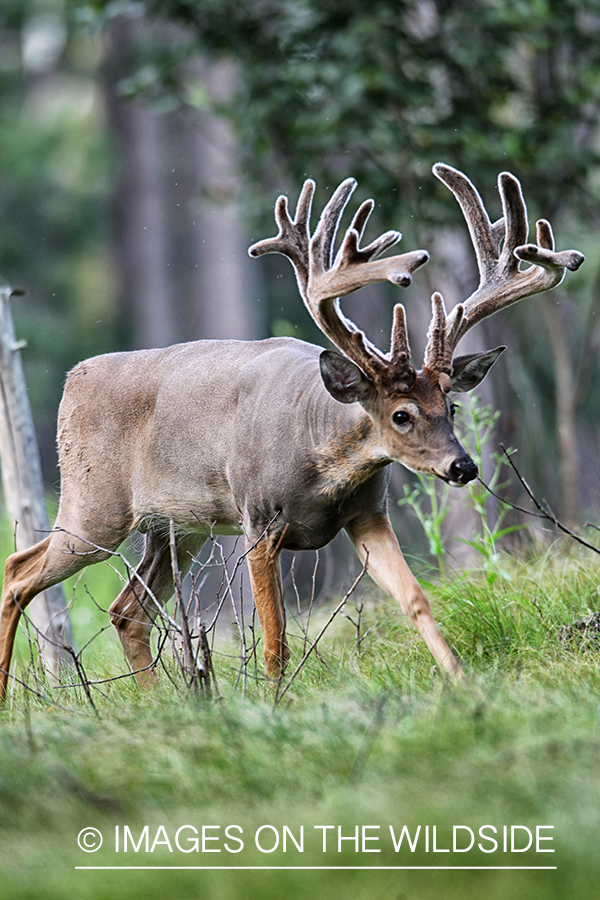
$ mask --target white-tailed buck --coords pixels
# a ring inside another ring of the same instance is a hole
[[[404,287],[429,255],[421,250],[378,260],[379,255],[400,239],[398,232],[387,232],[364,248],[359,244],[374,202],[361,204],[336,253],[333,249],[339,222],[356,183],[351,178],[341,183],[326,206],[311,238],[309,224],[314,182],[306,180],[292,221],[285,196],[276,203],[277,237],[254,244],[249,254],[282,253],[292,261],[304,302],[317,325],[338,349],[329,350],[287,337],[255,341],[198,341],[162,349],[106,354],[78,364],[68,375],[57,424],[62,484],[60,506],[54,530],[34,547],[7,558],[0,621],[0,691],[5,692],[15,631],[21,613],[39,592],[93,562],[107,558],[135,528],[145,534],[145,549],[137,573],[109,608],[130,665],[141,679],[153,677],[150,634],[156,609],[173,591],[168,525],[175,521],[180,568],[185,570],[209,533],[243,533],[251,550],[248,559],[253,595],[262,627],[267,672],[276,679],[289,656],[279,570],[279,551],[320,548],[344,528],[376,583],[395,598],[420,632],[440,668],[453,678],[462,672],[433,618],[428,601],[404,559],[386,512],[389,464],[394,461],[457,486],[475,479],[478,470],[453,433],[451,393],[474,389],[503,350],[453,357],[458,342],[477,322],[520,299],[559,285],[567,268],[575,271],[584,259],[578,251],[555,252],[551,226],[539,220],[535,243],[527,243],[527,214],[518,180],[506,172],[498,176],[503,217],[492,225],[474,185],[458,170],[438,163],[434,174],[454,192],[466,218],[478,261],[481,282],[473,294],[447,314],[440,293],[433,294],[433,314],[422,368],[418,371],[411,360],[403,305],[395,305],[390,352],[382,353],[341,313],[338,297],[384,279]]]

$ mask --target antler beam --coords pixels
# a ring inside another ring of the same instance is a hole
[[[399,305],[395,309],[390,353],[386,355],[369,342],[362,331],[342,313],[338,298],[365,286],[385,281],[402,286],[410,285],[412,273],[429,259],[427,251],[419,250],[378,260],[378,256],[402,239],[398,231],[387,231],[364,248],[359,245],[374,205],[372,200],[364,201],[357,211],[334,259],[334,246],[340,221],[349,200],[356,187],[356,181],[350,177],[340,184],[325,207],[312,237],[308,229],[315,183],[310,179],[305,182],[299,198],[294,219],[290,216],[286,196],[279,197],[274,211],[279,231],[277,237],[257,242],[248,251],[253,258],[273,251],[289,257],[295,270],[300,292],[311,315],[322,332],[344,353],[376,381],[391,375],[399,381],[413,382],[414,374],[410,362],[404,310]]]
[[[447,165],[439,163],[433,167],[434,174],[453,192],[464,214],[476,255],[480,277],[479,287],[465,302],[456,306],[447,317],[441,299],[434,301],[435,311],[425,355],[425,366],[443,371],[451,371],[453,353],[461,338],[478,322],[500,310],[528,296],[548,290],[560,284],[567,269],[574,271],[584,262],[584,255],[575,250],[555,252],[551,224],[545,220],[538,220],[536,227],[536,244],[527,243],[528,229],[527,211],[519,181],[507,171],[499,174],[498,185],[503,211],[503,218],[492,224],[478,192],[469,179],[461,172]],[[528,269],[521,271],[520,266],[521,261],[532,263]]]

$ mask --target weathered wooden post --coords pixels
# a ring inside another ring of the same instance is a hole
[[[40,541],[49,530],[49,522],[45,504],[39,455],[27,393],[20,352],[23,343],[16,340],[9,299],[17,293],[7,286],[0,286],[0,455],[4,495],[8,516],[16,526],[16,544],[19,551]],[[40,633],[40,647],[44,664],[50,673],[58,674],[62,643],[72,646],[73,640],[62,585],[55,585],[36,597],[26,611]]]

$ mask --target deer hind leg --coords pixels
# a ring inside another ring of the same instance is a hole
[[[151,632],[157,615],[156,602],[162,607],[167,603],[174,591],[172,564],[168,533],[152,531],[146,533],[143,557],[135,572],[109,609],[111,620],[117,631],[127,659],[139,683],[147,686],[154,683],[156,676],[150,645]],[[206,538],[201,535],[190,534],[177,537],[178,564],[182,577],[189,571],[194,555],[198,553]]]
[[[346,528],[363,564],[367,559],[367,570],[375,582],[384,590],[396,599],[405,615],[409,617],[425,641],[435,660],[442,670],[454,680],[464,679],[464,673],[442,635],[433,617],[429,603],[418,582],[406,563],[388,517],[380,513],[366,522],[352,523]]]
[[[264,656],[267,673],[272,679],[279,679],[283,673],[290,654],[285,631],[285,615],[279,566],[279,552],[275,550],[271,541],[265,536],[249,553],[247,559],[254,601],[263,632]]]
[[[92,563],[108,558],[110,553],[96,550],[88,543],[59,530],[53,532],[42,541],[30,548],[13,554],[7,558],[0,610],[0,700],[4,697],[16,631],[22,613],[37,594],[66,578]]]

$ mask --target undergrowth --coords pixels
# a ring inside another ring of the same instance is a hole
[[[592,898],[600,871],[596,836],[600,821],[600,671],[596,639],[564,627],[599,609],[600,566],[583,553],[551,551],[536,561],[502,560],[503,578],[465,572],[426,586],[438,623],[469,674],[468,684],[452,687],[436,671],[426,647],[390,601],[378,597],[363,580],[332,623],[280,704],[265,679],[258,650],[256,678],[250,666],[245,693],[240,690],[238,646],[227,639],[217,640],[213,656],[220,696],[208,701],[188,690],[168,656],[157,689],[143,693],[130,678],[91,686],[95,711],[82,687],[59,688],[23,659],[18,674],[37,694],[17,684],[0,716],[1,897],[146,897],[304,897],[308,891],[320,897],[452,897]],[[454,823],[476,829],[482,826],[552,826],[554,854],[451,853],[434,856],[421,845],[395,854],[388,830],[434,826],[445,848]],[[552,871],[391,871],[192,870],[189,866],[379,865],[492,864],[505,867],[516,859],[520,863],[557,865]],[[96,656],[92,646],[84,661],[90,682],[126,672],[120,652],[106,644]],[[170,852],[166,842],[184,825],[220,838],[203,853]],[[257,828],[268,825],[264,840],[287,826],[297,840],[304,827],[305,847],[261,853],[253,841]],[[137,841],[147,824],[149,835],[163,839],[152,852],[114,853],[114,831],[127,825]],[[364,823],[379,838],[377,855],[357,852],[352,841],[336,845],[336,827],[347,837]],[[79,871],[74,866],[89,865],[182,865],[185,871]],[[77,834],[91,825],[105,834],[105,846],[90,855],[77,849]],[[224,830],[229,824],[241,828],[245,846],[238,855],[224,851]],[[307,636],[290,620],[292,669],[301,657]],[[332,610],[314,609],[309,634],[316,635]],[[321,825],[334,825],[328,852],[323,854]]]

